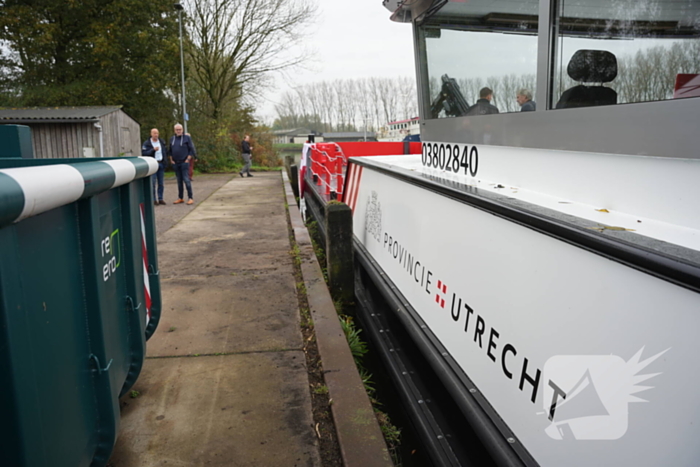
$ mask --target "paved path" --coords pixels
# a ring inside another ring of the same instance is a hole
[[[177,183],[174,174],[166,173],[164,196],[164,200],[168,204],[157,206],[156,229],[159,237],[193,210],[213,193],[233,178],[233,174],[215,174],[197,175],[192,183],[195,205],[188,205],[184,204],[174,205],[173,203],[177,198]]]
[[[159,232],[159,260],[164,308],[159,328],[148,344],[148,356],[142,374],[133,389],[141,394],[135,398],[124,398],[120,433],[110,465],[114,467],[193,466],[318,466],[320,461],[313,423],[308,380],[302,345],[281,178],[278,172],[242,179],[236,176],[206,199],[200,197],[195,208],[182,208],[187,215],[168,230]],[[156,212],[157,217],[182,206],[161,206]]]

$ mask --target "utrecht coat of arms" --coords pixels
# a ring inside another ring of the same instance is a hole
[[[368,198],[365,219],[366,232],[374,238],[378,242],[380,242],[382,227],[382,219],[381,204],[378,199],[378,195],[376,191],[372,191],[371,196]]]

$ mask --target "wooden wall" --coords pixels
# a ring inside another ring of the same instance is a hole
[[[83,147],[91,147],[95,148],[95,156],[99,158],[99,135],[92,123],[38,123],[28,125],[31,129],[34,154],[34,158],[70,158],[83,157]]]
[[[100,145],[99,132],[92,122],[79,122],[77,123],[30,123],[35,158],[76,158],[83,157],[83,147],[93,147],[95,157],[100,158]],[[103,130],[103,139],[104,157],[135,156],[141,156],[140,125],[120,109],[101,117],[99,122]]]
[[[141,156],[140,125],[123,111],[115,111],[100,118],[104,134],[104,139],[105,157],[134,156]]]
[[[121,111],[117,112],[119,124],[121,130],[120,137],[120,152],[124,152],[130,156],[141,156],[141,146],[140,125],[127,114]]]

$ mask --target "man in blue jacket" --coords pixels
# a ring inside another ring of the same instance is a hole
[[[187,189],[188,198],[187,205],[194,204],[191,183],[189,176],[189,166],[193,158],[194,152],[194,146],[190,136],[183,134],[183,126],[177,123],[174,127],[175,134],[170,141],[169,150],[170,162],[174,166],[178,187],[178,198],[173,204],[180,204],[184,202],[183,195],[183,182]]]
[[[144,142],[142,146],[142,156],[147,157],[153,157],[158,163],[158,171],[152,175],[152,179],[154,198],[154,204],[157,205],[159,204],[164,205],[167,203],[163,200],[164,190],[164,171],[166,163],[166,159],[167,149],[166,144],[163,140],[159,138],[159,130],[154,127],[151,131],[151,137]],[[156,183],[157,185],[157,193],[156,190]]]
[[[523,88],[518,91],[516,95],[516,100],[521,107],[521,112],[532,111],[536,111],[536,103],[532,99],[532,95],[531,91]]]

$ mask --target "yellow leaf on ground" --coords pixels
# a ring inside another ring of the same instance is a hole
[[[617,226],[610,226],[599,224],[595,227],[585,227],[588,229],[592,230],[596,230],[600,232],[603,232],[604,230],[617,231],[630,231],[634,232],[636,230]]]
[[[605,213],[609,213],[609,211],[608,210],[603,208],[604,209],[596,209],[596,211]]]

